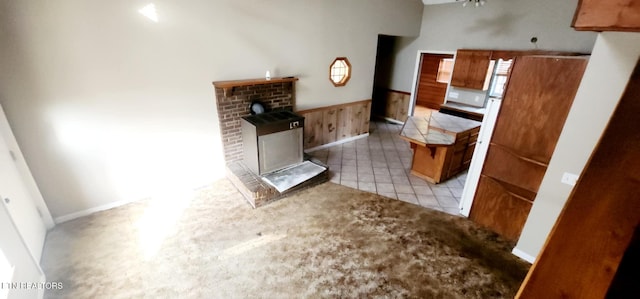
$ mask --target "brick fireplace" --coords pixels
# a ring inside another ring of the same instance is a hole
[[[265,107],[266,111],[285,110],[293,111],[295,100],[295,82],[299,79],[294,77],[286,77],[282,78],[238,80],[230,81],[217,81],[213,83],[215,89],[216,101],[225,161],[227,168],[227,176],[254,208],[261,206],[285,196],[292,192],[328,181],[328,170],[316,177],[282,194],[266,183],[257,175],[252,172],[242,163],[243,157],[243,151],[241,121],[242,117],[250,115],[249,105],[254,101],[260,101]],[[317,165],[320,161],[314,161]]]
[[[253,101],[259,101],[264,104],[267,111],[279,109],[286,109],[292,111],[295,103],[295,82],[299,79],[292,77],[285,78],[273,78],[269,80],[262,79],[213,82],[215,89],[218,114],[226,164],[242,160],[242,144],[241,117],[250,115],[249,106]]]

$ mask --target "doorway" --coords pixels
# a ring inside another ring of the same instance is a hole
[[[445,101],[453,67],[454,53],[450,52],[424,51],[418,51],[411,102],[411,115],[418,116],[428,115],[431,111],[438,110]]]

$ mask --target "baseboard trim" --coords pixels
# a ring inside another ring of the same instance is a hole
[[[91,214],[102,211],[107,210],[137,201],[139,200],[137,199],[133,200],[124,200],[113,202],[103,205],[72,213],[61,216],[54,219],[55,223],[58,224],[62,223],[78,218],[90,215]]]
[[[380,120],[386,121],[392,123],[402,125],[404,125],[404,121],[403,123],[402,121],[387,117],[378,115],[373,115],[374,118]]]
[[[366,134],[363,134],[347,138],[333,142],[315,147],[309,149],[305,149],[304,152],[313,152],[319,150],[325,149],[333,146],[349,142],[360,139],[365,138],[369,136],[369,133],[364,133]]]
[[[517,248],[515,248],[512,250],[512,254],[532,264],[533,264],[536,258],[533,256]]]

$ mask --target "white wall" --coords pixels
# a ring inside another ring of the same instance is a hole
[[[543,180],[516,248],[517,250],[533,257],[537,256],[545,243],[546,239],[563,207],[570,195],[572,187],[561,183],[560,180],[564,172],[580,174],[595,148],[623,92],[640,55],[640,33],[626,33],[606,32],[599,34],[588,65]]]
[[[274,76],[299,75],[297,86],[297,109],[303,109],[355,101],[370,98],[372,92],[377,34],[416,36],[419,31],[423,4],[418,0],[395,1],[391,0],[270,0],[226,0],[154,1],[160,22],[154,23],[137,13],[149,0],[85,1],[81,0],[33,1],[8,0],[0,2],[0,100],[33,174],[54,217],[165,192],[169,188],[185,188],[206,184],[220,176],[223,170],[218,123],[211,81],[262,77],[267,69]],[[353,67],[352,77],[346,87],[336,88],[328,81],[328,65],[337,56],[348,56]]]
[[[538,39],[537,45],[539,49],[571,51],[590,53],[596,36],[594,32],[577,32],[570,27],[578,0],[538,0],[534,1],[524,0],[490,0],[482,7],[476,8],[472,6],[464,7],[458,3],[450,4],[428,5],[424,6],[421,30],[419,38],[400,38],[397,43],[393,74],[390,89],[410,91],[416,62],[416,55],[419,50],[454,51],[461,48],[488,49],[512,49],[523,50],[536,48],[529,40],[535,35]]]

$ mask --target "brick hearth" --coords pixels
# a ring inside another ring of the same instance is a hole
[[[323,183],[329,180],[328,169],[319,175],[283,193],[279,192],[247,168],[242,161],[243,157],[241,118],[250,115],[249,106],[254,101],[260,101],[267,111],[282,110],[293,111],[295,100],[295,82],[298,78],[289,77],[285,78],[274,78],[270,80],[260,79],[213,82],[215,89],[222,141],[227,170],[227,176],[254,208],[264,205],[303,189]],[[319,161],[311,161],[320,165],[327,167]]]

